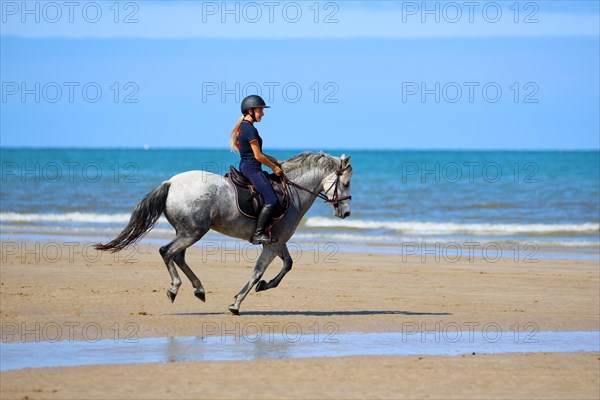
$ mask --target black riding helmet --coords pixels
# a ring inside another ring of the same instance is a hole
[[[267,106],[264,100],[260,96],[256,95],[249,95],[242,100],[241,107],[241,111],[243,115],[247,115],[250,109],[259,108],[270,108],[270,106]],[[256,120],[254,116],[254,111],[251,115],[254,121]]]

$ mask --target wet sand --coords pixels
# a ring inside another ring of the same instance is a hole
[[[280,336],[300,331],[326,341],[340,332],[408,332],[433,340],[459,328],[465,332],[486,330],[522,338],[543,330],[600,330],[600,279],[598,261],[502,259],[496,262],[480,259],[451,262],[428,255],[425,260],[418,256],[320,251],[293,252],[295,266],[278,288],[248,295],[238,317],[230,315],[226,308],[251,275],[255,249],[244,246],[236,250],[201,246],[188,250],[187,259],[207,290],[207,303],[195,299],[192,286],[182,273],[183,285],[173,305],[165,295],[171,280],[155,246],[141,245],[116,257],[105,253],[99,255],[83,245],[58,244],[54,247],[32,243],[10,247],[3,244],[0,295],[2,338],[4,343],[47,340],[87,340],[110,339],[118,342],[143,337],[212,335],[244,340],[259,331]],[[1,372],[1,398],[231,398],[235,397],[260,398],[597,398],[600,391],[600,359],[598,353],[530,353],[525,354],[403,357],[388,356],[204,362],[29,369]],[[269,279],[278,272],[282,262],[275,260],[265,276]]]

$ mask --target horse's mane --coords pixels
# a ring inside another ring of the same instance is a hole
[[[323,169],[332,170],[336,169],[339,165],[339,159],[321,151],[317,153],[305,152],[283,161],[282,168],[286,174],[297,169],[317,166]]]

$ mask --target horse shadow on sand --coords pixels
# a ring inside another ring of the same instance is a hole
[[[445,316],[452,315],[451,313],[441,312],[426,312],[404,311],[382,310],[358,310],[356,311],[246,311],[242,313],[242,316],[306,316],[319,317],[342,316],[365,316],[388,315],[421,316]],[[228,312],[192,312],[188,313],[172,313],[167,315],[186,316],[197,316],[218,315],[231,314]]]

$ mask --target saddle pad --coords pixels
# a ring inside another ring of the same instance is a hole
[[[236,193],[236,205],[241,214],[251,218],[257,218],[264,204],[263,196],[256,191],[252,185],[243,187],[235,184],[230,173],[224,174]],[[278,220],[285,214],[288,209],[290,204],[289,199],[284,190],[280,178],[274,174],[270,174],[269,179],[281,206],[274,212],[273,220]],[[248,188],[251,187],[252,191]]]

